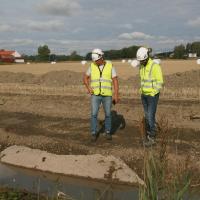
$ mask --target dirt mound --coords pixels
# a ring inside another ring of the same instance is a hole
[[[69,71],[55,71],[44,74],[38,77],[38,83],[41,84],[48,86],[57,86],[74,85],[81,85],[83,82],[83,74],[81,73]]]
[[[21,73],[5,72],[1,72],[0,75],[0,83],[15,83],[34,84],[38,84],[47,86],[51,86],[58,87],[56,86],[75,85],[82,85],[82,83],[83,73],[78,72],[74,72],[65,70],[66,71],[53,71],[40,76],[34,75],[30,73]],[[173,88],[200,87],[200,70],[191,70],[193,71],[189,71],[181,73],[177,73],[172,75],[164,76],[165,84],[165,86],[169,88]],[[134,88],[138,88],[139,86],[139,79],[138,75],[125,80],[119,77],[119,81],[120,85],[124,85],[129,86]]]
[[[180,73],[176,73],[171,75],[164,76],[165,87],[170,88],[187,88],[200,87],[200,70],[193,70],[191,71],[184,72]],[[123,85],[133,86],[135,88],[139,87],[139,77],[137,74],[137,76],[129,78],[128,80],[120,80],[120,83]]]
[[[80,73],[68,71],[53,71],[51,72],[50,72],[40,76],[34,75],[30,73],[21,73],[5,72],[1,72],[0,75],[0,83],[15,83],[34,84],[38,84],[48,86],[57,86],[74,85],[78,85],[82,84],[83,73]]]
[[[119,81],[120,85],[124,85],[131,86],[134,88],[138,88],[140,85],[140,79],[138,75],[137,75],[133,77],[130,77],[130,78],[126,80],[122,79],[119,78]]]
[[[21,73],[5,72],[1,72],[0,75],[0,83],[33,83],[37,82],[36,77],[35,75],[28,73]]]
[[[178,73],[171,75],[165,77],[165,86],[169,88],[178,88],[195,87],[200,87],[200,70],[191,70],[193,71],[181,72],[183,73]]]

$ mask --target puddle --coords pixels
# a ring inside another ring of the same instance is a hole
[[[56,197],[59,191],[65,194],[71,199],[76,200],[135,200],[139,198],[138,193],[138,189],[133,187],[121,185],[114,185],[102,183],[101,182],[91,181],[84,179],[68,177],[67,176],[48,173],[43,172],[20,168],[0,163],[0,187],[4,186],[12,188],[20,189],[21,190],[25,189],[36,194],[44,194],[50,197]],[[187,193],[183,199],[184,200],[199,200],[200,196],[199,191],[194,191],[191,193]]]
[[[68,195],[74,200],[92,200],[96,199],[113,200],[129,200],[138,199],[138,190],[134,187],[118,185],[114,185],[96,182],[83,179],[67,177],[62,175],[54,175],[49,173],[45,173],[38,171],[24,169],[7,165],[0,163],[0,186],[6,186],[19,189],[25,189],[36,194],[41,193],[45,194],[50,197],[57,196],[58,191],[62,192]]]

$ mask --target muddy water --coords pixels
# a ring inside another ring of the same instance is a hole
[[[69,199],[78,200],[95,200],[99,199],[108,200],[138,200],[138,189],[129,186],[108,184],[76,178],[68,177],[62,175],[58,175],[47,173],[31,170],[24,169],[7,165],[0,163],[0,187],[6,186],[12,188],[21,190],[25,189],[31,192],[38,194],[43,194],[50,197],[54,197],[58,196],[58,193],[64,193]],[[200,195],[199,191],[193,191],[186,194],[183,200],[200,200]]]
[[[58,192],[62,192],[66,194],[75,200],[81,199],[84,200],[92,200],[96,199],[113,200],[129,200],[138,199],[138,190],[132,187],[128,186],[115,185],[102,183],[86,180],[76,178],[66,177],[62,175],[55,175],[48,173],[44,173],[32,170],[29,170],[15,167],[6,165],[0,163],[0,186],[6,186],[19,189],[25,189],[31,192],[38,194],[45,194],[50,197],[57,196]]]

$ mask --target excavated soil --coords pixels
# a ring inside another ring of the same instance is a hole
[[[82,94],[77,86],[82,85],[82,73],[78,73],[69,71],[54,71],[41,75],[36,75],[24,73],[0,72],[0,81],[1,85],[0,90],[1,95],[0,110],[0,149],[2,150],[6,147],[12,145],[24,145],[32,148],[36,148],[58,154],[90,154],[99,153],[105,155],[113,155],[122,159],[133,169],[142,176],[144,149],[141,144],[142,126],[141,122],[143,111],[139,96],[120,96],[120,103],[112,107],[112,131],[113,137],[112,141],[108,141],[103,135],[104,114],[101,107],[99,115],[99,136],[96,142],[91,142],[90,133],[90,97],[86,92]],[[170,163],[174,163],[178,160],[185,162],[189,156],[191,167],[200,175],[200,103],[199,98],[193,99],[163,99],[161,95],[158,107],[157,116],[157,120],[160,127],[158,134],[157,144],[154,148],[158,153],[165,137],[167,155]],[[171,75],[165,77],[166,87],[178,89],[184,87],[188,87],[196,89],[200,86],[200,70],[185,72]],[[60,94],[45,93],[37,92],[37,88],[44,86],[48,88],[52,87],[56,90],[63,86],[71,88],[71,93]],[[126,80],[119,79],[120,86],[138,86],[138,77],[133,77]],[[18,92],[14,84],[21,86],[28,85],[36,87],[33,92]],[[9,91],[3,89],[9,84],[11,84]],[[197,182],[200,176],[196,176]]]
[[[58,87],[60,86],[77,85],[81,85],[82,83],[83,73],[64,70],[65,71],[52,71],[45,74],[40,75],[36,75],[29,73],[24,73],[4,72],[4,71],[0,73],[0,83],[13,83],[34,84],[48,86]],[[199,82],[200,74],[200,70],[192,70],[190,71],[182,72],[178,72],[174,74],[170,75],[164,77],[165,81],[165,86],[171,88],[175,88],[192,87],[196,88],[200,87],[200,80]],[[118,78],[121,85],[131,86],[135,87],[139,87],[139,79],[138,75],[130,77],[126,80]]]

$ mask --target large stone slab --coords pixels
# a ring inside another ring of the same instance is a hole
[[[47,172],[56,173],[72,176],[95,179],[98,180],[115,182],[128,184],[139,185],[144,183],[135,172],[128,167],[123,161],[113,156],[103,156],[99,154],[89,155],[59,155],[53,154],[43,151],[22,146],[11,146],[6,149],[0,153],[1,162],[17,166],[31,169],[35,169]]]

